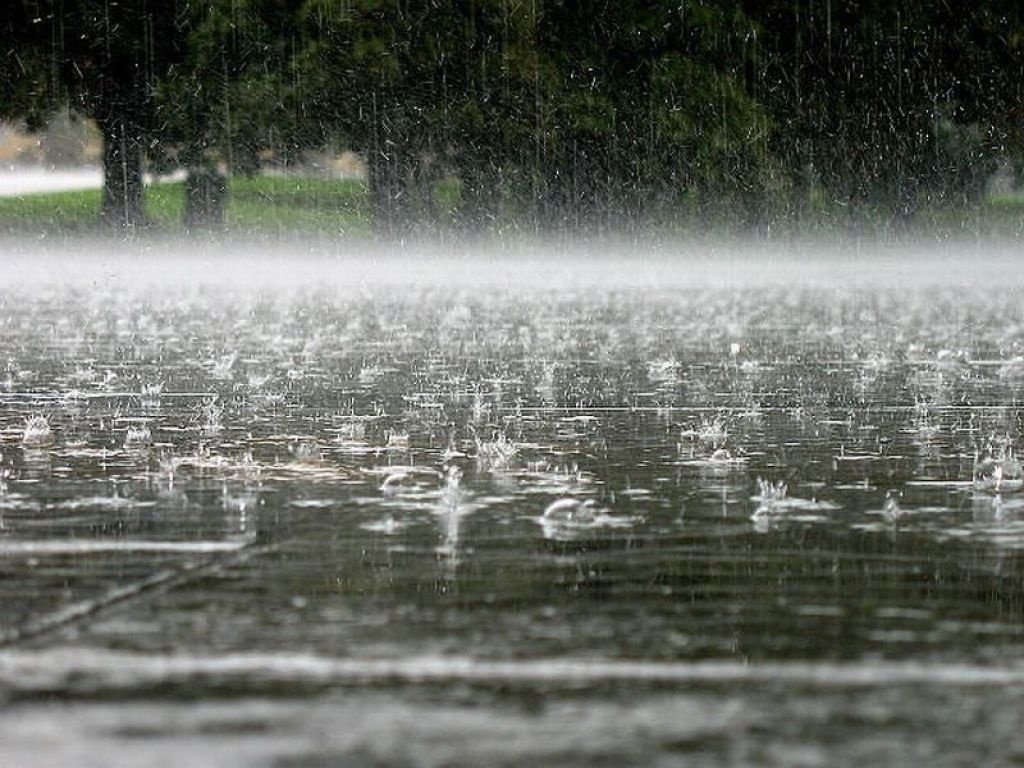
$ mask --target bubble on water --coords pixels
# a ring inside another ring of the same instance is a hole
[[[440,472],[430,468],[420,467],[403,467],[399,468],[390,468],[379,487],[380,491],[386,496],[393,496],[403,493],[439,489],[443,477]]]
[[[594,498],[562,497],[548,504],[536,521],[541,526],[544,537],[553,540],[572,540],[602,529],[614,529],[631,527],[640,519],[634,516],[620,516],[611,514],[609,510],[598,505]]]
[[[566,497],[557,500],[549,504],[544,510],[542,516],[547,521],[571,524],[592,524],[597,514],[597,505],[593,499],[581,499]]]

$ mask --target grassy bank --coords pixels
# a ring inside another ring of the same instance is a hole
[[[371,227],[365,184],[357,180],[330,180],[304,177],[262,176],[232,179],[225,214],[225,227],[228,233],[253,234],[297,233],[330,236],[367,233]],[[103,193],[97,189],[0,198],[0,232],[28,235],[94,233],[103,229],[97,219]],[[145,201],[153,232],[159,234],[183,233],[184,183],[159,183],[147,188]]]
[[[351,179],[339,180],[292,176],[261,176],[231,179],[225,215],[225,234],[268,236],[283,235],[308,235],[326,237],[367,234],[373,229],[365,182]],[[858,225],[822,210],[819,215],[808,215],[799,222],[781,222],[770,231],[781,236],[800,234],[828,237],[853,232],[868,236],[891,237],[989,237],[1021,239],[1024,235],[1024,195],[994,197],[973,208],[924,211],[896,227],[883,218]],[[99,189],[0,198],[0,233],[33,236],[92,234],[105,231],[97,219],[102,196]],[[154,234],[183,234],[184,183],[161,183],[146,189],[146,207]],[[707,229],[724,234],[736,234],[726,221],[704,221],[669,225],[663,233],[677,236],[708,234]],[[442,182],[435,191],[435,205],[442,221],[452,222],[458,202],[458,186]]]

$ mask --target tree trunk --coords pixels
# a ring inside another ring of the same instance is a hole
[[[207,167],[190,168],[186,182],[184,221],[187,231],[206,230],[210,231],[222,229],[224,225],[224,210],[227,193],[226,178],[215,169]]]
[[[410,224],[411,203],[404,166],[396,157],[393,149],[389,156],[379,152],[371,155],[368,165],[369,194],[374,227],[378,235],[389,237],[400,235]]]
[[[117,116],[99,121],[103,139],[104,184],[101,219],[112,226],[127,229],[136,229],[146,225],[143,196],[143,177],[142,173],[143,141],[142,130],[132,120]]]

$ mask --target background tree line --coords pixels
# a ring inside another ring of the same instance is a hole
[[[440,220],[439,187],[456,189],[448,223],[467,228],[612,229],[657,225],[769,227],[779,221],[906,219],[922,209],[969,205],[983,194],[986,181],[999,163],[1021,164],[1024,73],[1024,13],[1016,1],[984,0],[969,5],[906,0],[323,0],[10,0],[0,24],[0,114],[40,126],[51,112],[68,106],[95,120],[103,135],[105,178],[103,218],[119,226],[144,226],[142,170],[188,170],[186,217],[195,223],[218,218],[226,191],[223,174],[255,173],[265,162],[288,163],[322,147],[356,150],[364,159],[375,225],[385,234]]]

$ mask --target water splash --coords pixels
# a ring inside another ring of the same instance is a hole
[[[882,514],[884,519],[889,523],[894,524],[898,522],[904,517],[905,513],[898,501],[897,495],[891,491],[887,492],[885,501],[882,508]]]
[[[22,442],[25,447],[30,448],[40,448],[49,445],[53,439],[51,427],[48,418],[44,415],[40,414],[36,414],[26,418],[22,436]]]
[[[219,434],[223,429],[223,422],[222,420],[224,409],[223,405],[218,404],[214,398],[203,405],[202,412],[203,421],[201,425],[201,430],[204,435],[211,436]]]
[[[983,454],[976,454],[972,473],[972,481],[976,489],[1000,493],[1019,490],[1024,486],[1024,468],[1015,456],[1011,442],[1007,440],[998,441],[994,446],[991,441]]]
[[[443,477],[440,472],[428,467],[418,467],[409,466],[398,468],[390,468],[378,489],[386,496],[395,496],[408,493],[418,493],[428,489],[436,491],[440,488]]]
[[[125,436],[124,445],[126,449],[135,449],[147,447],[152,443],[152,435],[150,429],[144,424],[136,426],[130,426],[127,431]]]
[[[823,522],[829,519],[827,513],[837,510],[839,506],[831,502],[814,498],[809,499],[791,496],[789,487],[784,481],[778,480],[774,482],[758,477],[757,482],[758,493],[750,499],[758,504],[750,518],[763,526],[777,521],[802,522]]]
[[[145,383],[141,386],[140,395],[141,403],[144,408],[159,408],[161,404],[161,397],[164,387],[164,382],[151,382]]]
[[[238,357],[238,352],[231,352],[220,357],[213,361],[211,365],[211,375],[214,379],[223,380],[227,380],[233,378],[233,369]]]
[[[495,432],[491,440],[480,440],[474,429],[473,436],[476,449],[476,460],[483,467],[491,469],[503,469],[509,467],[519,452],[518,446],[508,439],[505,433],[500,431]]]

